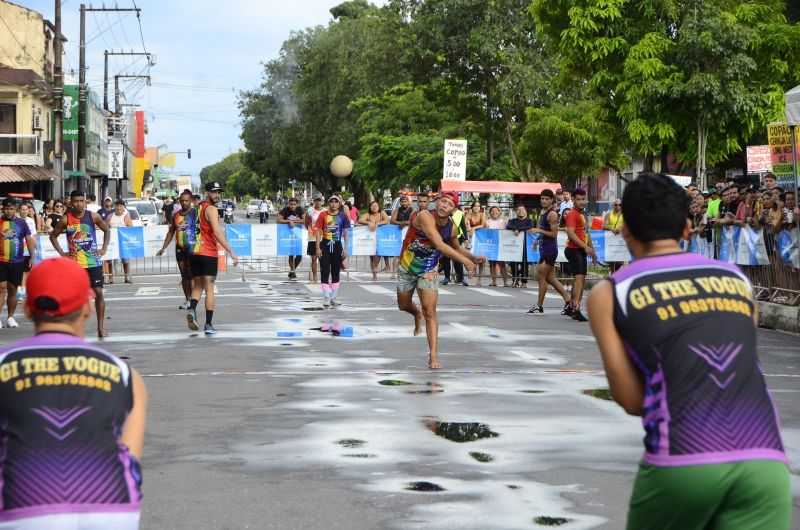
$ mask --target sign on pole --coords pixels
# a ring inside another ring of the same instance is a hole
[[[755,146],[747,146],[746,150],[747,162],[747,173],[760,173],[772,171],[772,159],[769,145],[759,145]]]
[[[794,188],[792,156],[793,152],[789,126],[785,123],[770,123],[767,128],[768,134],[768,138],[772,161],[772,173],[776,176],[779,186],[786,191]],[[795,137],[800,136],[800,130],[796,130]]]
[[[121,140],[110,140],[108,147],[108,159],[109,163],[108,174],[108,179],[122,179],[124,176],[124,148]]]
[[[453,180],[466,181],[467,151],[467,140],[445,140],[444,145],[444,157],[443,180]]]

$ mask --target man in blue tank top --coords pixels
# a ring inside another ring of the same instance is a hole
[[[589,321],[599,346],[613,399],[630,414],[641,416],[645,433],[643,454],[629,506],[628,529],[789,529],[792,508],[787,461],[780,434],[777,414],[767,390],[756,351],[756,312],[750,283],[736,266],[681,251],[678,241],[686,238],[691,228],[686,191],[665,175],[645,173],[627,186],[622,199],[624,222],[621,232],[635,261],[592,289],[589,304]],[[724,336],[707,332],[711,329],[726,329]]]
[[[528,230],[532,235],[539,234],[535,244],[539,247],[540,257],[537,275],[539,289],[537,303],[527,312],[531,314],[543,314],[543,305],[548,283],[563,297],[565,303],[561,314],[571,313],[570,297],[566,290],[556,277],[554,268],[558,254],[558,246],[557,242],[558,232],[558,215],[557,210],[553,204],[554,195],[551,189],[544,189],[539,197],[542,209],[539,226]]]

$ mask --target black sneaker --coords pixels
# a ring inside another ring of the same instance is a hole
[[[291,279],[296,279],[296,273],[292,271],[288,273],[288,278]]]
[[[543,307],[541,306],[534,306],[526,313],[530,314],[542,314],[543,312]]]
[[[573,309],[571,318],[576,321],[581,322],[587,322],[588,320],[582,313],[580,310],[574,310]]]
[[[573,309],[570,302],[566,302],[560,314],[562,315],[571,317],[573,314]]]

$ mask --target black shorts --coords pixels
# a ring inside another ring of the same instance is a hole
[[[180,262],[182,261],[184,262],[189,261],[189,253],[184,249],[182,249],[176,248],[176,261]]]
[[[25,262],[19,262],[15,263],[11,262],[0,262],[0,282],[7,282],[17,288],[21,284],[23,275],[25,271]]]
[[[565,256],[567,259],[570,266],[570,271],[574,276],[581,275],[585,276],[587,273],[587,254],[585,250],[581,248],[577,249],[573,248],[565,248]]]
[[[26,256],[23,261],[24,265],[24,271],[29,273],[32,267],[32,263],[31,256]]]
[[[90,286],[93,288],[102,288],[104,284],[103,267],[101,266],[97,266],[95,267],[91,267],[86,269],[90,282]]]
[[[557,254],[547,254],[545,255],[541,255],[540,258],[539,264],[546,264],[552,267],[554,266],[557,258]]]
[[[207,256],[192,254],[189,258],[189,267],[193,277],[206,276],[216,277],[218,270],[218,258],[216,257]]]
[[[307,255],[310,256],[317,256],[317,251],[316,240],[312,241],[307,242]]]

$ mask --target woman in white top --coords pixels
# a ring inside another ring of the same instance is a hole
[[[504,261],[490,261],[489,264],[492,281],[488,286],[497,286],[497,269],[500,269],[503,280],[504,288],[509,286],[508,270]],[[501,217],[501,212],[499,206],[492,206],[489,211],[489,217],[486,221],[486,227],[490,229],[505,230],[507,222]]]
[[[126,206],[123,200],[117,199],[114,204],[114,213],[106,218],[110,228],[118,228],[128,226],[132,226],[132,221],[130,216],[127,211]],[[124,271],[125,283],[133,283],[129,271],[129,259],[121,259]],[[108,260],[107,271],[108,279],[106,283],[113,284],[113,278],[115,265],[114,260]]]

